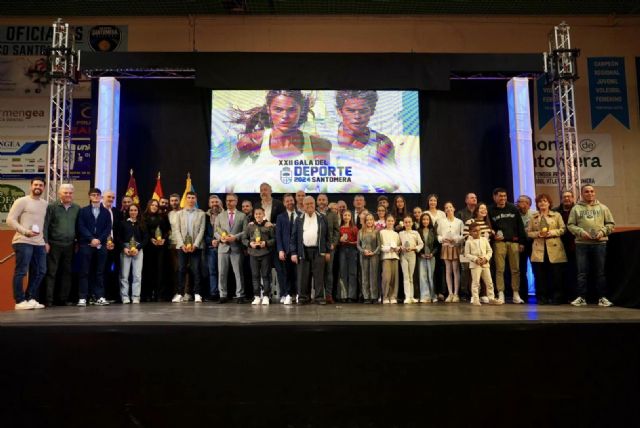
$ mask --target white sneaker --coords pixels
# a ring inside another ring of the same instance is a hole
[[[261,304],[264,305],[268,305],[270,304],[270,300],[269,296],[264,296],[263,295]]]
[[[498,299],[492,298],[493,299],[489,299],[488,303],[492,305],[503,305],[504,303],[505,302]]]
[[[460,298],[459,297],[457,294],[453,294],[452,301],[452,303],[458,303],[460,302]]]
[[[431,300],[429,299],[421,299],[420,298],[419,303],[431,303]]]
[[[389,304],[391,303],[389,299],[383,299],[382,303],[385,304]]]
[[[31,299],[28,303],[32,306],[32,309],[41,309],[45,308],[45,306],[41,304],[36,300],[35,299]]]
[[[489,297],[485,296],[481,296],[480,298],[480,302],[484,304],[488,304],[489,302]]]
[[[109,302],[103,297],[102,297],[97,300],[96,299],[95,305],[100,306],[105,306],[109,305]]]
[[[178,294],[175,294],[172,300],[172,303],[180,303],[184,300],[183,299],[182,295]]]
[[[390,304],[397,304],[397,299],[390,299]]]
[[[34,309],[33,305],[29,302],[25,300],[21,302],[16,304],[15,305],[15,310],[30,310]]]
[[[523,299],[520,297],[519,292],[514,292],[513,294],[513,298],[512,300],[514,304],[523,304],[525,303]]]
[[[435,298],[434,298],[430,301],[433,303],[438,303],[438,301],[439,301],[437,297]]]
[[[445,303],[449,303],[453,302],[453,294],[449,294],[445,300],[444,299]]]
[[[195,294],[194,297],[194,302],[197,303],[202,303],[202,298],[199,294]]]
[[[501,301],[503,304],[505,301],[504,291],[503,293],[501,290],[498,294],[498,298],[497,300]]]
[[[79,299],[78,304],[77,302],[77,306],[81,307],[85,307],[87,306],[87,302],[86,299]]]
[[[598,305],[604,307],[608,307],[613,306],[613,303],[609,301],[606,297],[601,297],[598,302]]]
[[[409,298],[405,298],[404,303],[405,304],[413,304],[413,302],[414,304],[413,299]]]
[[[135,304],[140,304],[140,298],[133,297],[135,298],[132,299],[132,303]]]
[[[582,306],[586,306],[587,304],[587,303],[585,299],[581,297],[577,297],[575,300],[570,303],[572,305],[577,307]]]
[[[191,295],[187,293],[184,296],[183,300],[181,301],[185,302],[189,302],[193,300]]]
[[[130,304],[131,302],[131,300],[127,297],[123,297],[122,299],[122,303],[125,304]]]
[[[481,304],[480,299],[476,297],[472,297],[471,301],[471,305],[477,306],[481,306]]]
[[[280,304],[285,304],[286,297],[285,296],[281,296],[280,300]]]
[[[251,304],[254,305],[260,305],[262,300],[260,296],[256,296],[255,298],[254,296],[254,299]]]
[[[287,295],[288,296],[284,297],[284,301],[283,304],[286,305],[291,305],[292,303],[292,301],[291,296]]]

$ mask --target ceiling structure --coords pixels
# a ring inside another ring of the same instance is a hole
[[[596,15],[640,16],[640,1],[636,0],[499,0],[54,0],[0,0],[0,8],[3,16],[173,16],[196,15],[447,15],[577,15],[583,16]]]

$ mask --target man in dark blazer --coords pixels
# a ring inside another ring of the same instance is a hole
[[[298,304],[304,304],[310,301],[311,278],[313,278],[315,286],[315,302],[319,304],[326,304],[324,289],[324,276],[325,264],[330,258],[330,248],[328,227],[326,217],[316,211],[315,199],[310,196],[306,196],[303,201],[304,214],[297,218],[291,242],[291,260],[297,265],[298,281]]]
[[[284,299],[282,303],[286,305],[292,304],[292,297],[296,295],[296,269],[295,265],[291,260],[291,241],[295,223],[300,214],[296,209],[294,196],[290,194],[285,194],[283,198],[285,211],[278,215],[276,222],[276,266],[280,265],[276,269],[280,294]]]
[[[92,261],[95,260],[95,281],[93,288],[96,298],[95,305],[109,305],[104,295],[104,272],[107,256],[107,240],[111,233],[112,225],[110,212],[101,204],[101,190],[93,187],[89,192],[90,205],[79,210],[77,226],[77,238],[79,246],[80,271],[79,278],[79,297],[78,306],[86,306],[88,294],[90,270],[92,266]]]
[[[256,208],[262,208],[265,212],[265,217],[267,221],[275,226],[277,225],[277,219],[280,214],[286,210],[283,204],[280,200],[272,198],[272,188],[269,183],[263,182],[260,186],[260,201],[256,206]],[[273,260],[273,265],[276,271],[276,275],[279,284],[281,278],[283,265],[279,261],[278,251],[272,252]],[[282,294],[282,287],[279,287],[279,295],[281,303],[283,304],[286,296]]]
[[[246,303],[242,277],[242,264],[243,250],[241,242],[247,222],[246,216],[237,208],[238,199],[237,195],[231,193],[226,195],[226,202],[227,210],[223,211],[216,217],[214,225],[214,238],[219,241],[218,252],[218,260],[219,286],[220,298],[219,303],[227,303],[228,286],[227,282],[230,265],[233,270],[236,282],[236,299],[237,303]]]

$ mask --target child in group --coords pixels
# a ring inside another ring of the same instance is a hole
[[[398,264],[400,248],[401,244],[399,234],[394,230],[396,221],[394,215],[388,215],[386,219],[386,228],[379,232],[380,237],[382,269],[382,276],[383,304],[397,304],[398,274]]]
[[[383,205],[382,204],[377,206],[376,213],[378,217],[376,221],[375,222],[375,227],[377,231],[379,231],[386,228],[386,219],[388,212],[387,208]]]
[[[126,221],[119,222],[119,229],[116,234],[123,250],[120,256],[121,269],[120,270],[120,293],[123,304],[128,304],[132,302],[136,305],[140,303],[141,284],[143,264],[143,248],[148,244],[148,234],[138,205],[134,203],[127,208],[126,213]],[[131,295],[129,292],[129,275],[132,270],[133,281],[131,287]]]
[[[343,212],[342,217],[342,223],[340,227],[339,254],[339,263],[340,279],[339,298],[343,301],[354,303],[358,300],[357,275],[357,267],[358,253],[357,249],[358,233],[358,229],[353,220],[352,213],[348,210]]]
[[[270,305],[271,283],[271,269],[272,251],[275,244],[275,231],[273,225],[265,219],[265,213],[263,208],[258,207],[253,210],[254,221],[246,226],[244,235],[242,239],[243,244],[248,248],[249,259],[252,276],[253,291],[255,296],[252,305]],[[261,279],[262,281],[262,298],[261,295]]]
[[[365,304],[371,303],[373,304],[377,303],[379,295],[379,264],[380,242],[379,232],[376,230],[374,218],[372,214],[368,214],[363,222],[363,226],[358,235],[358,242],[357,247],[360,254],[362,278],[362,292]]]
[[[480,225],[473,223],[469,227],[469,236],[465,243],[464,254],[469,263],[472,281],[471,288],[472,295],[471,302],[472,305],[480,306],[481,302],[479,296],[480,278],[485,282],[489,304],[498,305],[504,303],[496,298],[495,300],[493,285],[490,272],[489,263],[493,252],[490,244],[486,237],[482,236],[480,231],[481,227]]]
[[[464,225],[462,221],[454,216],[455,208],[452,202],[446,202],[444,205],[445,218],[435,222],[438,234],[438,241],[442,244],[441,251],[441,259],[444,260],[446,268],[446,282],[449,294],[445,302],[449,302],[456,303],[460,301],[458,295],[460,283],[459,261],[460,253],[460,246],[463,241],[463,233]]]
[[[438,247],[437,238],[430,214],[426,212],[420,216],[420,227],[419,232],[422,238],[424,245],[421,251],[419,251],[420,303],[437,303],[438,301],[434,283],[434,272]]]
[[[419,302],[414,297],[414,289],[413,278],[416,262],[416,252],[419,252],[423,247],[423,243],[422,239],[417,231],[413,229],[413,220],[410,215],[406,215],[403,220],[404,230],[399,232],[399,238],[401,243],[400,262],[403,275],[404,291],[405,295],[404,304],[411,304]]]

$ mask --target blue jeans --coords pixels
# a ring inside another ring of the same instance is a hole
[[[217,248],[212,247],[207,249],[207,260],[209,276],[210,297],[219,296],[218,283],[218,252]]]
[[[358,298],[357,270],[358,258],[357,247],[350,245],[345,245],[340,248],[339,256],[340,278],[340,298],[345,299],[349,298],[354,300]]]
[[[97,299],[104,298],[104,274],[107,257],[107,250],[105,246],[98,248],[92,247],[86,244],[82,244],[79,249],[80,268],[79,279],[79,299],[87,299],[89,284],[89,275],[92,267],[92,263],[95,259],[94,269],[95,275],[95,281],[92,281],[92,289]]]
[[[20,303],[25,300],[37,299],[38,295],[39,286],[46,273],[46,251],[44,245],[39,246],[21,243],[12,244],[16,257],[16,263],[13,280],[14,296],[16,303]],[[29,277],[26,297],[23,288],[23,278],[29,271]]]
[[[177,251],[178,257],[178,287],[177,294],[183,295],[185,291],[185,280],[188,268],[190,268],[193,280],[193,294],[200,294],[200,265],[201,249],[196,249],[190,253],[186,253],[181,250]]]
[[[434,272],[436,261],[435,257],[429,259],[425,259],[419,256],[419,266],[420,288],[420,299],[429,299],[431,300],[436,298],[436,291],[434,285]]]
[[[129,274],[132,269],[133,271],[133,281],[131,285],[131,296],[139,300],[141,292],[141,284],[143,264],[143,251],[141,248],[136,256],[128,256],[123,252],[121,253],[120,292],[121,298],[124,300],[129,298]]]
[[[606,293],[605,260],[606,256],[606,244],[576,244],[576,251],[577,281],[577,295],[585,299],[587,292],[587,287],[589,272],[591,277],[595,279],[597,293],[599,298],[604,297]]]

